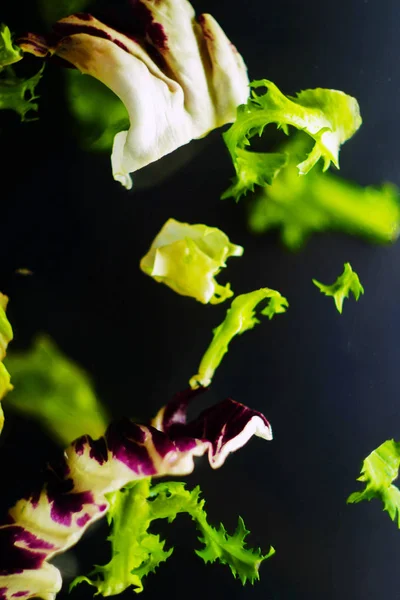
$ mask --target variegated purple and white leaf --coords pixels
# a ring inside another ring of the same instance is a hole
[[[9,512],[7,522],[0,526],[0,600],[37,597],[53,600],[62,583],[60,571],[48,562],[54,556],[65,551],[76,543],[91,524],[105,515],[108,509],[106,494],[120,489],[127,484],[145,477],[157,477],[169,475],[187,475],[194,469],[194,457],[207,454],[211,467],[216,468],[221,466],[229,453],[241,447],[254,435],[268,440],[272,439],[271,427],[264,416],[231,399],[205,410],[190,423],[186,418],[189,401],[202,390],[189,390],[178,395],[158,413],[151,425],[141,425],[125,419],[111,425],[104,437],[94,440],[88,436],[80,437],[68,447],[58,461],[48,466],[43,486],[19,501]]]
[[[131,23],[126,23],[126,28],[139,33],[136,37],[115,30],[88,14],[78,14],[59,20],[54,27],[55,35],[46,37],[30,34],[18,40],[21,48],[40,57],[55,55],[74,65],[83,73],[91,75],[107,85],[124,103],[130,118],[130,129],[116,134],[111,158],[113,177],[129,189],[132,185],[130,174],[196,138],[204,137],[213,129],[234,121],[237,106],[246,102],[249,93],[247,71],[242,58],[213,17],[203,13],[196,21],[194,9],[187,0],[132,0]]]

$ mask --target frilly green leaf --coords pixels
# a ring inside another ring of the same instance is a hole
[[[112,556],[111,560],[106,566],[96,566],[90,577],[81,576],[74,580],[71,588],[84,581],[97,588],[97,592],[105,596],[115,595],[132,586],[136,593],[143,591],[143,578],[153,571],[172,554],[173,549],[165,550],[164,543],[160,537],[149,532],[149,527],[154,520],[167,519],[171,524],[178,514],[185,513],[191,516],[200,532],[199,540],[205,547],[194,552],[206,562],[218,561],[229,566],[234,576],[239,578],[243,584],[259,579],[259,565],[274,553],[272,547],[267,555],[263,555],[259,549],[254,550],[246,548],[245,538],[249,534],[241,517],[235,532],[231,537],[226,531],[223,525],[216,529],[209,525],[204,507],[205,502],[200,497],[200,487],[190,491],[185,488],[185,484],[180,482],[164,482],[151,486],[150,479],[145,479],[117,492],[107,495],[111,505],[108,515],[108,520],[111,526],[110,540]]]
[[[397,522],[398,527],[400,528],[400,490],[391,483],[398,477],[400,464],[400,442],[396,442],[392,439],[385,442],[372,452],[363,462],[360,476],[357,481],[365,483],[365,490],[352,493],[347,500],[347,503],[355,503],[376,498],[381,500],[383,504],[383,508],[389,515],[392,520]]]
[[[250,140],[255,135],[261,136],[266,126],[272,122],[287,134],[289,125],[305,132],[315,141],[310,153],[297,164],[298,172],[303,175],[308,173],[321,158],[326,171],[331,162],[339,168],[339,147],[356,132],[362,122],[357,101],[340,91],[324,89],[305,90],[293,97],[283,95],[274,83],[265,79],[251,82],[253,93],[247,103],[238,108],[236,121],[224,135],[225,142],[231,155],[236,172],[232,186],[223,194],[222,198],[233,197],[237,200],[248,191],[254,191],[254,186],[270,184],[287,162],[286,154],[260,154],[249,150]],[[262,95],[257,95],[254,89],[266,87],[268,91]]]
[[[267,288],[262,288],[252,292],[240,295],[235,298],[227,312],[225,319],[213,332],[213,338],[200,363],[197,374],[192,377],[189,383],[192,388],[196,388],[200,386],[206,387],[210,384],[216,370],[225,354],[232,339],[237,335],[239,335],[252,328],[259,323],[255,312],[258,305],[263,301],[267,301],[266,307],[259,312],[270,319],[276,314],[284,313],[289,305],[287,299],[281,295],[278,291]]]
[[[320,290],[323,293],[327,296],[333,297],[337,309],[340,314],[342,313],[343,303],[344,299],[348,297],[351,291],[356,301],[358,301],[360,295],[364,293],[364,289],[360,282],[359,278],[356,272],[353,271],[350,263],[344,263],[344,271],[342,275],[340,275],[334,283],[330,285],[323,284],[314,279],[312,281]]]

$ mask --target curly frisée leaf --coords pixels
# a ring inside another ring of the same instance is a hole
[[[333,297],[335,302],[336,307],[339,313],[342,313],[343,303],[344,299],[348,297],[351,291],[356,301],[358,301],[360,295],[364,293],[364,289],[360,282],[359,278],[356,272],[353,271],[350,263],[344,263],[344,271],[342,275],[340,275],[334,283],[330,285],[323,284],[314,279],[312,281],[320,290],[323,293],[327,296]]]
[[[365,483],[365,489],[351,494],[347,500],[347,503],[355,503],[376,498],[382,501],[384,509],[393,521],[397,521],[398,526],[400,529],[400,491],[397,487],[393,485],[393,481],[398,478],[400,463],[400,443],[393,440],[388,440],[382,444],[369,455],[363,462],[361,471],[361,475],[357,480]]]
[[[12,110],[18,113],[22,121],[27,121],[32,120],[35,118],[27,116],[29,112],[38,110],[38,105],[35,101],[38,97],[35,91],[38,84],[42,76],[44,65],[39,72],[28,78],[21,78],[17,76],[11,66],[5,68],[0,74],[0,110]]]
[[[169,523],[173,522],[178,514],[186,513],[194,520],[201,534],[200,540],[204,545],[204,549],[194,551],[207,563],[218,560],[223,564],[229,565],[234,576],[238,576],[244,585],[248,579],[252,583],[259,578],[259,564],[274,553],[273,549],[264,557],[259,550],[253,550],[245,548],[245,538],[248,533],[241,518],[234,536],[227,534],[222,524],[218,530],[208,524],[203,500],[201,500],[199,486],[191,491],[185,489],[185,484],[180,482],[167,482],[151,486],[150,479],[145,479],[108,496],[110,504],[108,519],[111,529],[110,539],[112,560],[105,566],[96,566],[89,577],[81,576],[75,579],[71,587],[75,587],[78,583],[86,582],[97,588],[97,592],[104,596],[117,595],[132,585],[137,593],[143,591],[143,579],[171,556],[174,549],[164,550],[165,543],[159,536],[149,532],[150,525],[156,519],[167,519]]]
[[[42,74],[43,68],[32,77],[25,78],[21,78],[16,75],[11,65],[19,61],[23,58],[23,54],[20,48],[13,43],[11,33],[8,27],[4,24],[0,24],[0,109],[7,110],[12,110],[18,113],[23,121],[29,120],[26,116],[28,112],[37,110],[38,106],[34,101],[37,97],[35,94],[35,90],[40,80]]]
[[[0,293],[0,434],[4,424],[4,416],[1,404],[3,398],[13,387],[10,383],[10,376],[6,368],[3,363],[3,361],[6,355],[7,346],[13,338],[13,332],[6,315],[6,309],[8,301],[8,297]]]
[[[105,410],[97,397],[87,374],[63,354],[49,337],[41,336],[35,342],[33,348],[28,351],[11,353],[7,358],[7,366],[13,378],[14,390],[7,400],[9,408],[39,420],[57,441],[64,446],[85,433],[95,438],[104,434],[109,421]]]
[[[77,542],[92,523],[106,515],[114,499],[108,495],[134,482],[140,482],[151,477],[186,475],[193,471],[195,458],[206,454],[212,468],[220,468],[229,454],[244,446],[254,435],[270,441],[272,437],[271,428],[266,418],[260,413],[230,399],[204,410],[199,416],[190,422],[186,420],[188,404],[200,391],[188,390],[179,394],[160,410],[151,424],[143,425],[124,419],[109,426],[104,436],[96,440],[86,435],[77,439],[46,468],[44,485],[26,494],[10,511],[6,520],[0,524],[0,588],[3,600],[14,600],[18,597],[30,598],[37,597],[53,600],[62,586],[60,571],[49,562],[54,556],[67,550]],[[136,575],[139,579],[166,556],[162,543],[151,537],[147,539],[149,559],[145,555],[142,571],[138,563]],[[125,505],[121,497],[125,513],[130,510],[129,502]],[[141,587],[136,578],[132,583]],[[140,512],[140,497],[136,509]]]
[[[260,322],[255,315],[255,311],[257,307],[262,301],[267,300],[267,304],[265,308],[260,311],[260,314],[266,316],[270,319],[276,314],[284,313],[289,305],[287,299],[277,291],[267,288],[262,288],[255,291],[237,296],[232,302],[231,306],[228,310],[224,320],[213,332],[213,338],[201,361],[198,369],[198,373],[191,378],[189,383],[192,388],[202,387],[206,387],[210,384],[216,370],[225,354],[232,339],[237,335],[239,335],[252,328]]]
[[[200,302],[214,304],[222,302],[233,295],[230,285],[222,286],[215,281],[215,277],[225,265],[226,260],[232,256],[240,256],[244,253],[242,247],[231,243],[225,233],[218,229],[201,224],[192,225],[179,222],[171,218],[164,225],[154,240],[147,254],[141,259],[140,266],[143,272],[153,277],[156,281],[164,283],[181,295],[193,297]]]
[[[284,153],[260,153],[249,151],[250,139],[256,135],[261,136],[266,126],[271,123],[275,124],[287,134],[290,125],[308,134],[315,142],[311,152],[298,163],[297,167],[300,174],[307,174],[318,161],[322,158],[325,171],[332,162],[338,168],[340,146],[354,134],[361,125],[361,120],[358,103],[354,98],[336,90],[323,89],[305,90],[292,97],[283,95],[274,83],[265,79],[251,82],[253,92],[247,103],[238,108],[236,120],[224,135],[224,139],[232,158],[236,173],[232,186],[223,194],[222,198],[232,197],[237,200],[248,191],[253,191],[255,185],[263,186],[270,185],[278,173],[287,164],[288,156]],[[268,92],[259,96],[254,90],[265,86]]]
[[[222,523],[217,530],[207,522],[207,515],[204,509],[204,500],[200,499],[200,487],[190,491],[185,488],[185,484],[180,482],[165,482],[151,486],[150,479],[144,479],[108,496],[109,505],[108,520],[112,530],[109,539],[111,546],[111,560],[106,566],[96,566],[89,577],[81,576],[75,579],[70,588],[82,582],[86,582],[97,588],[97,592],[104,596],[117,595],[132,585],[137,593],[143,591],[143,579],[171,556],[174,549],[164,550],[165,543],[159,536],[148,531],[152,522],[158,519],[167,519],[169,523],[173,522],[178,514],[185,513],[192,518],[201,534],[199,540],[205,547],[194,552],[206,562],[218,561],[229,566],[234,576],[238,576],[243,584],[259,579],[259,565],[274,553],[273,549],[266,555],[262,555],[260,550],[247,549],[245,539],[248,534],[241,517],[234,535],[228,535]]]

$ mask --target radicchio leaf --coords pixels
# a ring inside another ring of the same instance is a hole
[[[272,436],[271,428],[264,415],[230,399],[204,411],[190,423],[186,421],[187,405],[196,394],[190,390],[175,397],[172,402],[161,410],[151,425],[141,425],[126,419],[110,425],[104,437],[94,440],[88,436],[80,437],[68,447],[58,461],[47,468],[45,482],[41,489],[30,493],[10,510],[7,522],[0,526],[0,554],[3,558],[0,568],[0,586],[3,600],[11,600],[22,595],[27,598],[36,597],[53,600],[62,585],[60,571],[48,562],[54,556],[65,551],[76,543],[90,524],[104,516],[109,507],[106,495],[120,489],[130,483],[149,477],[190,474],[194,467],[194,457],[207,454],[211,467],[216,468],[221,466],[229,453],[241,447],[254,435],[270,440]]]
[[[111,160],[114,179],[129,189],[132,185],[130,174],[192,140],[206,135],[212,130],[234,120],[237,106],[245,102],[248,96],[248,81],[246,68],[242,58],[215,20],[209,14],[202,14],[196,21],[194,9],[187,0],[133,0],[131,20],[139,33],[135,38],[115,30],[89,15],[81,13],[59,20],[54,27],[56,36],[43,37],[32,33],[19,40],[20,48],[41,57],[55,55],[67,61],[84,73],[91,75],[109,87],[125,104],[130,120],[130,131],[120,131],[115,136]]]

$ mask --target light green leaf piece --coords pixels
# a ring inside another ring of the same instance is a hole
[[[7,296],[0,293],[0,403],[4,396],[13,388],[10,382],[10,376],[3,362],[4,358],[5,358],[8,345],[13,340],[13,333],[12,328],[6,316],[6,311],[8,300]],[[0,404],[0,434],[4,424],[4,415],[1,403]]]
[[[44,67],[32,77],[24,78],[17,77],[14,70],[10,65],[14,64],[23,58],[23,54],[19,47],[13,44],[11,32],[6,25],[0,24],[0,110],[12,110],[18,113],[23,121],[31,120],[26,114],[32,111],[37,111],[38,105],[34,102],[38,97],[35,92],[35,90],[40,80]]]
[[[260,322],[255,315],[256,308],[262,302],[267,300],[267,304],[265,308],[260,311],[260,314],[266,316],[270,319],[276,314],[284,313],[289,305],[287,299],[277,291],[267,288],[262,288],[255,291],[237,296],[233,301],[228,311],[224,320],[213,332],[213,338],[200,363],[197,374],[190,379],[190,386],[194,389],[198,387],[205,387],[209,386],[216,370],[228,349],[230,343],[233,338],[251,329]]]
[[[218,530],[209,525],[199,487],[191,491],[187,490],[182,482],[164,482],[151,486],[150,479],[144,479],[108,496],[111,505],[108,514],[108,518],[111,529],[110,541],[112,558],[106,566],[96,566],[90,577],[81,576],[75,579],[71,588],[84,581],[97,588],[97,593],[107,596],[115,595],[132,586],[136,593],[143,591],[143,578],[153,571],[172,554],[173,548],[164,550],[165,543],[159,536],[149,532],[149,528],[154,520],[167,519],[171,524],[179,513],[186,513],[194,520],[201,535],[199,540],[205,547],[195,552],[207,563],[216,561],[229,566],[234,576],[239,578],[243,584],[259,579],[259,565],[274,553],[272,547],[267,555],[262,555],[259,549],[254,550],[246,548],[245,539],[248,533],[241,518],[234,536],[229,536],[222,524]]]
[[[64,446],[82,435],[87,434],[96,439],[103,435],[109,421],[105,408],[97,397],[87,374],[73,362],[62,354],[51,339],[43,336],[37,339],[32,349],[28,351],[10,353],[6,362],[14,383],[14,389],[7,399],[9,408],[38,420],[54,438],[58,442]]]
[[[358,275],[352,269],[350,263],[344,263],[344,271],[342,275],[340,275],[334,283],[330,285],[323,284],[314,279],[312,281],[320,290],[323,293],[327,296],[333,297],[335,302],[336,307],[339,313],[342,313],[343,303],[344,299],[348,297],[351,291],[356,301],[358,301],[360,295],[364,293],[364,289],[360,282]]]
[[[381,500],[385,511],[387,511],[391,519],[396,522],[400,529],[400,490],[391,483],[398,477],[400,464],[400,442],[396,442],[392,439],[385,442],[372,452],[364,461],[362,466],[361,475],[357,480],[365,483],[365,490],[352,493],[347,500],[347,503],[355,503],[376,498]]]
[[[34,117],[28,116],[28,113],[38,111],[38,105],[35,101],[39,97],[35,91],[40,80],[44,69],[44,64],[39,72],[28,78],[18,78],[11,66],[4,68],[0,74],[0,110],[12,110],[16,112],[20,115],[22,121],[34,120]]]
[[[23,54],[21,50],[13,44],[12,37],[10,30],[5,24],[0,24],[0,73],[3,69],[3,68],[19,61],[23,58]]]
[[[287,162],[287,154],[266,153],[262,154],[249,150],[250,140],[255,135],[261,136],[266,126],[272,123],[285,132],[289,131],[288,126],[292,126],[307,133],[314,141],[314,145],[309,154],[303,157],[297,165],[298,172],[302,175],[307,174],[321,158],[323,162],[323,169],[327,170],[331,163],[339,168],[339,151],[342,144],[355,134],[362,122],[357,101],[352,97],[340,91],[319,88],[300,92],[296,97],[285,96],[273,82],[265,80],[251,82],[253,93],[247,103],[238,108],[236,120],[224,135],[225,142],[231,155],[236,175],[230,188],[223,194],[222,198],[232,197],[237,200],[248,191],[254,191],[254,185],[269,186]],[[267,92],[259,96],[253,89],[267,88]]]
[[[143,479],[107,496],[111,506],[106,516],[111,527],[111,533],[108,539],[111,544],[111,552],[112,558],[106,566],[96,566],[90,577],[80,576],[73,581],[71,588],[82,582],[86,582],[97,588],[97,593],[106,596],[117,595],[133,585],[134,592],[140,593],[143,589],[143,578],[154,570],[172,554],[173,549],[168,550],[164,549],[165,542],[161,540],[160,536],[147,532],[153,519],[159,518],[153,510],[152,504],[149,500],[150,488],[150,479]]]
[[[68,69],[64,72],[68,106],[79,128],[79,139],[83,147],[87,150],[98,152],[111,152],[115,135],[120,131],[129,128],[129,116],[124,104],[112,91],[97,80],[76,70]]]
[[[287,166],[281,170],[272,183],[260,190],[249,206],[248,221],[249,227],[252,232],[259,234],[275,229],[280,230],[282,242],[292,250],[298,250],[314,232],[337,231],[359,236],[376,243],[392,243],[398,238],[400,231],[400,194],[395,185],[387,183],[379,187],[364,187],[348,181],[328,171],[324,173],[320,164],[316,165],[306,176],[300,176],[297,167],[299,160],[311,147],[310,137],[298,132],[289,142],[282,145],[281,150],[289,157]]]
[[[218,229],[201,224],[193,225],[179,222],[171,218],[164,225],[154,240],[149,250],[140,263],[141,270],[152,277],[158,282],[162,282],[179,294],[192,297],[201,302],[215,304],[220,303],[233,295],[230,285],[222,286],[216,282],[215,277],[226,264],[226,260],[232,256],[240,256],[244,253],[242,247],[231,243],[225,233]]]

